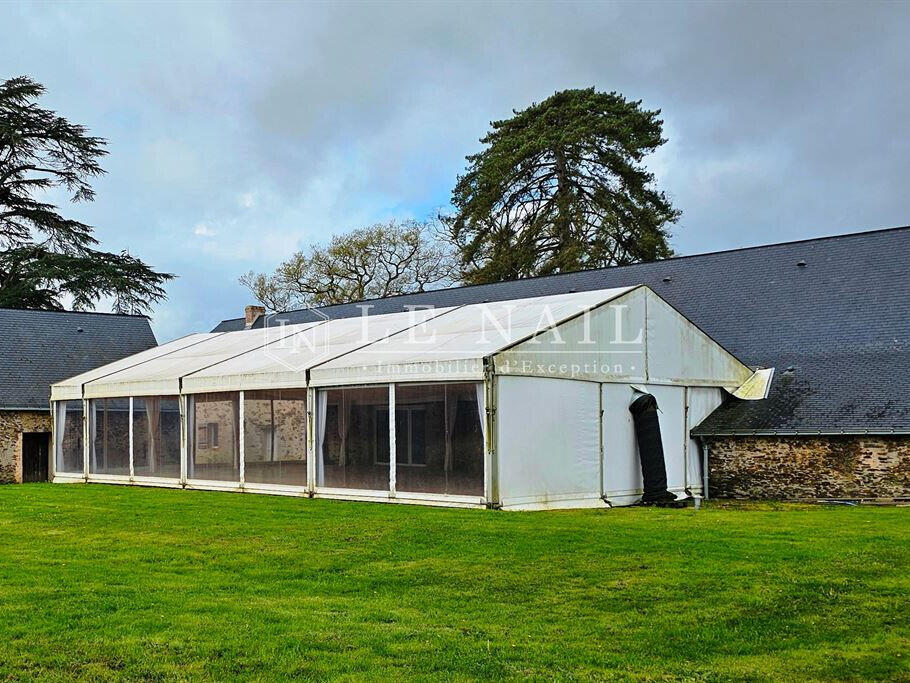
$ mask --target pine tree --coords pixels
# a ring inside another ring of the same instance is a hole
[[[653,187],[655,177],[641,164],[646,156],[664,143],[659,112],[642,109],[640,101],[629,101],[615,92],[601,93],[591,88],[561,91],[503,121],[492,122],[492,129],[481,141],[487,148],[467,158],[468,167],[453,191],[454,214],[444,218],[447,235],[460,251],[462,278],[472,284],[660,259],[671,255],[667,225],[676,221],[680,215],[664,193]]]

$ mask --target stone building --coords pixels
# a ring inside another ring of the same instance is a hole
[[[371,314],[399,312],[410,306],[454,306],[645,284],[726,349],[753,368],[775,368],[768,397],[761,401],[743,401],[731,398],[691,430],[707,460],[709,491],[713,496],[778,499],[845,498],[910,498],[910,228],[904,227],[688,256],[648,263],[422,293],[321,308],[320,315],[331,318],[360,316],[366,304]],[[221,332],[263,327],[266,316],[248,316],[221,322],[213,331]],[[282,312],[273,316],[292,324],[314,320],[312,310]]]
[[[50,385],[71,376],[155,346],[156,342],[147,317],[96,313],[0,309],[0,483],[47,480],[48,476],[52,425],[49,404]],[[68,421],[66,429],[77,432],[76,438],[81,440],[81,419]]]

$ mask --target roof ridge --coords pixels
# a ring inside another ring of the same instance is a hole
[[[639,266],[650,263],[661,263],[710,256],[814,242],[844,239],[865,235],[877,234],[905,230],[910,230],[910,225],[885,227],[817,237],[805,238],[768,244],[764,244],[668,257],[664,259],[598,268],[584,269],[501,281],[497,282],[462,285],[431,290],[399,294],[315,307],[307,307],[273,312],[267,315],[274,315],[313,310],[324,310],[339,306],[348,306],[377,301],[381,301],[436,292],[467,289],[516,282],[521,282],[566,276],[576,274],[609,271]],[[222,319],[219,324],[244,319],[241,317]]]
[[[97,311],[50,310],[46,309],[35,309],[23,308],[0,306],[0,311],[15,311],[31,313],[64,314],[89,315],[97,315],[127,318],[140,318],[150,320],[149,316],[145,314],[128,314],[111,312]]]

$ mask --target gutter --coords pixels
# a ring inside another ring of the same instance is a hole
[[[875,428],[871,429],[817,430],[734,430],[704,431],[692,432],[692,435],[698,438],[724,436],[828,436],[851,435],[910,435],[910,428],[894,428],[888,429]]]
[[[0,408],[0,412],[50,412],[50,408],[47,406],[41,406],[15,407],[17,406],[10,407],[2,406]]]
[[[709,500],[709,447],[707,441],[700,437],[696,437],[698,444],[699,444],[702,456],[702,497],[705,501]]]

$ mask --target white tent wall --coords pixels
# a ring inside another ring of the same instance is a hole
[[[698,498],[702,495],[700,454],[697,443],[689,437],[689,431],[720,405],[723,399],[723,390],[710,387],[683,387],[664,385],[635,385],[655,396],[659,409],[659,418],[669,490],[680,497],[688,490]],[[643,485],[633,420],[628,408],[637,394],[630,385],[605,383],[602,387],[604,460],[603,475],[604,496],[613,505],[627,505],[635,502],[641,497]]]
[[[633,419],[628,407],[636,395],[628,384],[604,384],[600,385],[602,407],[603,479],[602,486],[605,498],[613,505],[625,505],[633,503],[640,498],[643,490],[642,474],[638,456],[638,451]]]
[[[655,397],[658,407],[658,414],[663,448],[668,490],[680,497],[686,497],[687,478],[686,445],[688,438],[686,427],[686,387],[659,385],[649,385],[645,388]],[[637,448],[631,455],[637,463],[638,459]]]
[[[650,289],[642,288],[647,294],[647,322],[646,331],[647,355],[647,381],[655,383],[666,383],[690,386],[720,386],[732,391],[752,376],[753,371],[742,363]]]
[[[619,296],[587,312],[575,310],[577,316],[493,356],[496,375],[519,375],[542,376],[600,381],[644,381],[646,377],[645,351],[646,289],[641,287],[626,293],[618,292]]]
[[[689,431],[722,403],[723,387],[733,389],[748,379],[753,372],[646,287],[636,288],[493,356],[497,378],[498,469],[503,507],[542,508],[602,503],[591,491],[575,495],[560,491],[556,497],[553,485],[565,472],[536,476],[540,464],[534,458],[553,456],[544,448],[534,453],[531,445],[555,439],[566,444],[565,453],[579,450],[563,416],[560,424],[551,424],[549,411],[562,410],[529,390],[527,395],[512,388],[520,385],[510,381],[522,377],[598,380],[603,384],[594,384],[596,398],[581,410],[584,415],[602,407],[602,420],[599,413],[584,428],[600,429],[603,448],[603,471],[595,480],[602,483],[604,498],[614,505],[628,505],[640,499],[643,488],[634,424],[628,407],[635,398],[632,384],[654,395],[660,409],[659,416],[669,490],[682,498],[688,491],[701,496],[701,466],[696,444],[689,438]],[[516,421],[531,415],[543,422],[516,427]],[[523,485],[509,492],[508,478],[517,476]],[[568,464],[556,457],[547,464],[557,469]],[[502,421],[516,409],[512,402],[521,407],[515,417]],[[537,387],[539,392],[559,394],[558,390]],[[524,459],[517,458],[523,448]]]
[[[599,383],[547,378],[505,376],[497,378],[496,400],[497,450],[499,490],[501,507],[509,509],[537,509],[547,507],[586,507],[602,504],[599,481],[601,477]]]

